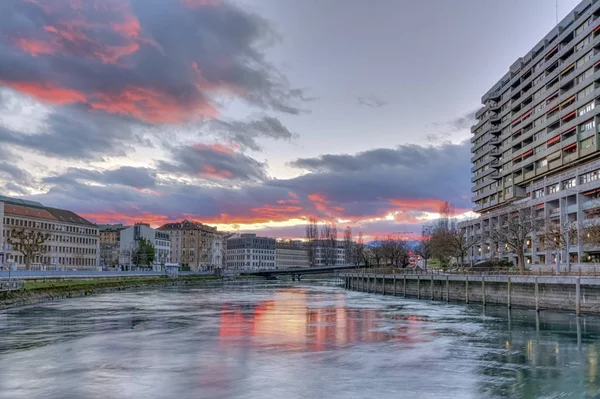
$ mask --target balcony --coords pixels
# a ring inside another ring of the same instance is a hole
[[[501,121],[501,117],[497,115],[491,115],[490,118],[490,123],[493,124],[499,124]]]
[[[524,176],[522,175],[520,175],[514,178],[515,185],[516,184],[523,182],[524,178]]]
[[[501,175],[497,170],[489,175],[490,178],[494,180],[499,180],[503,177]]]
[[[501,98],[501,94],[499,90],[490,94],[489,99],[493,101],[499,101]]]
[[[499,111],[501,107],[499,102],[490,102],[489,109],[493,112],[497,112]]]
[[[582,209],[585,210],[596,208],[600,207],[600,199],[593,199],[587,201],[582,204]]]
[[[533,178],[535,175],[535,170],[530,170],[532,171],[529,171],[524,174],[524,178],[527,179]]]
[[[490,167],[494,168],[498,168],[500,167],[500,163],[498,159],[493,159],[490,163]]]
[[[490,132],[493,135],[499,136],[502,132],[499,126],[493,126],[495,127],[491,127]]]
[[[495,146],[499,146],[501,144],[501,140],[497,137],[493,137],[489,140],[489,144]]]
[[[489,153],[492,156],[496,157],[500,157],[501,155],[501,153],[498,148],[492,148]]]

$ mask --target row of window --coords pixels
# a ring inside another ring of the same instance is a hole
[[[40,229],[54,231],[62,231],[72,233],[92,235],[98,235],[98,231],[99,230],[95,229],[57,224],[28,220],[5,217],[4,220],[4,225],[9,226]]]

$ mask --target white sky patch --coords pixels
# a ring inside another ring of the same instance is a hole
[[[0,115],[0,125],[14,131],[30,134],[36,133],[43,129],[49,116],[52,112],[52,107],[42,104],[31,97],[6,88],[0,88],[0,97],[3,102],[3,111]]]

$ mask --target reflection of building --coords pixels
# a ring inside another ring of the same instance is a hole
[[[131,268],[133,261],[132,259],[134,251],[138,248],[139,243],[142,238],[150,242],[155,247],[155,258],[153,264],[153,269],[157,270],[161,270],[163,265],[169,262],[170,256],[170,237],[168,232],[161,231],[151,228],[148,224],[138,223],[133,226],[128,227],[120,231],[120,264]]]
[[[38,269],[64,267],[68,268],[89,269],[97,267],[99,262],[99,242],[98,229],[96,225],[70,211],[47,207],[38,202],[15,199],[0,196],[0,200],[3,204],[3,237],[2,246],[6,248],[4,262],[9,263],[15,263],[18,268],[24,268],[26,262],[23,254],[6,244],[6,240],[16,231],[34,231],[49,235],[44,244],[47,251],[31,260],[31,268]]]
[[[482,98],[483,106],[476,114],[478,121],[472,128],[472,184],[474,211],[481,213],[481,217],[462,226],[465,233],[479,241],[486,231],[503,223],[509,212],[508,205],[535,210],[535,216],[542,220],[547,219],[560,230],[573,223],[588,223],[597,218],[590,210],[600,210],[597,196],[600,189],[600,147],[598,141],[598,119],[600,108],[596,105],[600,92],[600,53],[597,45],[600,10],[600,4],[594,1],[583,1],[530,51],[510,66],[509,70]],[[527,247],[526,263],[553,263],[552,252],[543,247],[539,239],[533,236]],[[485,241],[474,249],[474,258],[511,257],[515,255],[505,251],[505,243]],[[600,250],[588,252],[576,244],[571,248],[569,257],[574,263],[588,256],[600,260]]]
[[[119,265],[120,239],[120,231],[127,228],[121,224],[117,224],[115,225],[98,225],[100,236],[100,264],[104,266],[115,267]]]
[[[308,252],[304,244],[300,241],[278,241],[276,244],[276,269],[283,269],[309,267],[309,259]]]
[[[195,271],[200,270],[209,270],[223,267],[224,251],[224,237],[223,233],[217,232],[218,228],[187,220],[177,223],[169,223],[162,226],[158,230],[170,232],[171,262],[180,264],[186,266]]]
[[[254,234],[242,234],[233,236],[227,240],[227,248],[226,263],[228,268],[243,269],[275,269],[276,265],[276,242],[274,238],[258,237]]]

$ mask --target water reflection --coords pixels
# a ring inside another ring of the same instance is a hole
[[[0,313],[0,398],[275,398],[505,398],[600,398],[600,380],[598,373],[600,319],[596,317],[577,318],[572,314],[486,308],[377,296],[346,291],[326,285],[236,284],[209,288],[172,287],[157,291],[122,292],[59,302]]]

